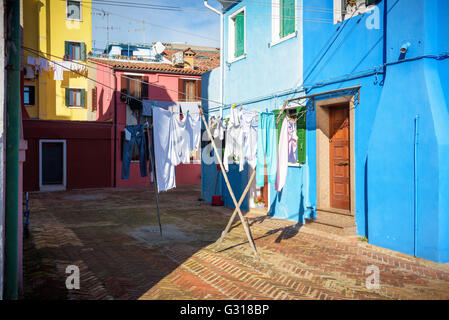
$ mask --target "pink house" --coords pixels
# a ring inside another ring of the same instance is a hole
[[[176,66],[166,63],[155,63],[123,59],[99,58],[90,58],[89,63],[97,69],[96,76],[97,83],[92,96],[97,121],[111,121],[114,126],[111,150],[111,158],[113,162],[111,166],[113,186],[118,187],[133,187],[150,185],[150,177],[141,177],[139,167],[139,152],[134,152],[130,167],[130,177],[126,180],[121,179],[122,161],[122,145],[124,137],[124,129],[126,125],[143,124],[141,113],[130,108],[124,98],[128,95],[141,99],[162,102],[200,101],[201,93],[201,75],[217,65],[219,53],[215,53],[210,60],[210,65],[205,67],[204,62],[206,55],[202,55],[200,67],[195,66],[196,57],[197,53],[188,48],[183,50],[166,50],[164,54],[166,59],[171,57],[175,52],[183,52],[185,61],[184,65]],[[201,164],[200,151],[191,156],[191,164],[182,164],[176,167],[176,185],[189,184],[201,184]],[[122,95],[123,91],[126,95]]]

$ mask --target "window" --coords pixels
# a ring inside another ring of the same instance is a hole
[[[376,4],[380,2],[380,0],[334,0],[334,23],[339,23],[345,20],[357,15],[362,14],[371,6]]]
[[[126,49],[122,49],[121,51],[121,55],[126,57],[130,57],[133,56],[133,51],[131,50]]]
[[[24,105],[31,106],[31,105],[35,105],[35,87],[33,86],[24,86],[23,101]]]
[[[270,45],[273,45],[293,37],[296,36],[297,26],[297,19],[296,13],[297,11],[296,0],[272,0],[272,41]]]
[[[81,20],[81,2],[79,1],[67,1],[66,14],[66,18],[70,20]]]
[[[85,105],[85,90],[83,89],[75,89],[67,88],[65,98],[67,107],[84,107]]]
[[[148,77],[131,75],[125,75],[121,77],[121,91],[127,94],[139,99],[148,98],[148,86],[147,82],[149,82]]]
[[[179,90],[178,100],[181,101],[191,102],[196,101],[200,101],[201,93],[201,81],[196,79],[180,78],[179,81]]]
[[[229,46],[228,57],[230,62],[236,60],[245,56],[245,7],[233,13],[229,18]]]
[[[66,60],[73,60],[84,61],[86,58],[86,50],[85,43],[81,42],[77,42],[65,41],[65,56]]]

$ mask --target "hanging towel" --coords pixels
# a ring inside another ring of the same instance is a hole
[[[170,135],[172,131],[172,116],[170,111],[157,107],[153,109],[153,125],[154,145],[157,183],[159,192],[168,190],[176,187],[175,174],[175,167],[172,163],[172,159],[176,155]]]
[[[287,117],[284,117],[282,123],[281,131],[280,131],[278,147],[277,162],[278,160],[277,167],[277,171],[275,187],[276,191],[281,191],[286,181],[288,168],[289,156],[289,142],[288,129],[289,125],[288,122]]]
[[[222,119],[217,119],[213,116],[209,118],[209,127],[213,138],[219,138],[219,140],[223,140],[226,129],[226,128]]]
[[[267,113],[262,113],[259,117],[259,123],[257,135],[257,155],[256,178],[256,187],[264,187],[265,161],[266,159],[268,180],[269,183],[275,183],[277,167],[277,138],[275,116],[271,111]]]
[[[176,166],[181,163],[190,163],[190,146],[189,148],[190,140],[190,135],[188,131],[188,123],[187,118],[180,120],[179,114],[176,113],[172,115],[171,119],[172,123],[172,130],[170,133],[173,147],[175,152],[172,158],[172,164]]]
[[[243,134],[241,124],[240,126],[239,112],[235,108],[232,109],[227,129],[226,130],[226,143],[225,150],[223,158],[223,164],[226,170],[229,171],[229,167],[228,165],[229,161],[229,157],[233,157],[238,159],[239,163],[239,170],[240,172],[244,170],[244,155],[243,151],[244,147],[243,142]]]
[[[187,131],[189,135],[190,139],[189,140],[189,149],[190,151],[194,151],[200,148],[201,130],[201,116],[198,112],[196,113],[189,112],[187,116]]]
[[[189,113],[198,113],[199,111],[198,105],[199,106],[201,106],[201,103],[197,102],[178,102],[179,107],[180,105],[181,111],[184,115],[189,111]]]
[[[254,111],[242,110],[240,113],[240,121],[242,132],[242,138],[244,158],[253,169],[255,169],[257,162],[257,126],[258,128],[257,120],[257,116]]]
[[[152,116],[152,101],[145,99],[143,100],[142,101],[142,115],[145,116]]]
[[[291,163],[297,163],[298,161],[298,152],[297,147],[298,141],[297,130],[297,126],[296,121],[290,119],[289,118],[287,122],[288,142],[288,162]]]

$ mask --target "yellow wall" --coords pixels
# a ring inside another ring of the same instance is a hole
[[[66,20],[66,1],[58,0],[23,0],[23,36],[24,46],[23,55],[25,66],[27,61],[27,56],[35,56],[24,48],[31,48],[40,51],[40,55],[44,56],[54,61],[61,61],[65,53],[65,41],[85,42],[86,54],[92,50],[92,27],[91,0],[81,1],[81,11],[82,17],[81,21]],[[41,73],[37,79],[31,80],[25,79],[24,84],[34,84],[36,88],[36,106],[25,106],[30,117],[51,120],[89,120],[88,99],[90,95],[87,78],[68,71],[64,72],[64,80],[60,81],[54,79],[53,71]],[[86,103],[84,108],[70,108],[65,105],[65,88],[81,88],[86,90]],[[91,77],[95,70],[89,69],[86,75]],[[85,65],[87,61],[78,61]]]

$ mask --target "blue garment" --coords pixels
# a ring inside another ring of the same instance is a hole
[[[130,165],[134,145],[136,142],[139,152],[140,172],[142,177],[147,177],[147,151],[146,144],[145,133],[143,125],[137,125],[135,126],[125,126],[125,137],[123,145],[122,175],[122,179],[126,180],[129,179]],[[129,140],[127,140],[127,135],[126,131],[128,131],[130,135]]]
[[[257,155],[256,178],[256,187],[264,187],[265,163],[266,158],[268,182],[274,184],[276,179],[277,165],[277,132],[275,120],[275,114],[271,112],[261,113],[259,117],[259,123],[257,135]]]

